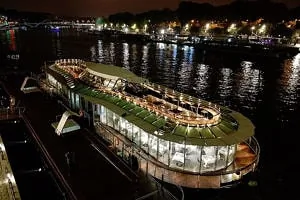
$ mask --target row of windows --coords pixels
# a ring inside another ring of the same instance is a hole
[[[142,129],[138,127],[101,105],[94,105],[94,123],[96,124],[99,122],[111,127],[123,135],[128,139],[133,142],[141,149],[150,154],[155,159],[169,167],[194,172],[205,172],[218,170],[226,167],[233,162],[236,145],[228,146],[201,146],[181,144],[164,140],[156,137],[155,135],[149,134]]]

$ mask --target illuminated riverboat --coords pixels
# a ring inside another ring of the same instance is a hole
[[[74,112],[84,111],[84,115],[89,121],[96,133],[109,143],[113,150],[136,170],[141,170],[147,174],[169,183],[191,188],[218,188],[227,187],[240,181],[245,175],[255,171],[258,163],[260,150],[259,145],[254,136],[255,128],[251,121],[240,113],[216,104],[190,96],[151,82],[134,74],[127,69],[115,66],[82,61],[77,59],[62,59],[45,66],[45,84],[52,89],[48,90],[62,98]]]

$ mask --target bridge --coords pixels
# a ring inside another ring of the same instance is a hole
[[[54,21],[44,20],[40,22],[20,22],[19,25],[20,27],[35,28],[43,27],[54,28],[58,27],[59,28],[89,28],[96,25],[93,23],[83,23],[71,21]]]

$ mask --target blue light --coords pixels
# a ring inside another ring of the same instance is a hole
[[[56,26],[57,27],[51,27],[51,31],[55,32],[59,32],[60,31],[60,27]]]

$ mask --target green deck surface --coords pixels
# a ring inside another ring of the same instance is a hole
[[[203,127],[190,127],[183,125],[177,125],[171,121],[167,121],[162,117],[155,114],[130,102],[128,102],[118,97],[109,95],[81,83],[74,79],[75,88],[69,89],[81,96],[86,100],[95,104],[99,104],[104,106],[116,114],[139,127],[148,133],[156,135],[156,130],[164,133],[161,135],[157,135],[157,137],[167,140],[179,143],[183,143],[195,145],[209,145],[217,146],[230,145],[242,142],[254,135],[254,130],[255,128],[251,121],[240,113],[225,107],[220,106],[221,110],[221,122],[215,125]],[[130,82],[139,83],[145,83],[147,79],[143,79],[135,75],[131,72],[125,69],[119,67],[88,62],[86,67],[98,73],[108,74],[114,76],[118,76],[125,79]],[[198,99],[189,95],[180,93],[156,84],[148,83],[153,87],[162,88],[173,93],[171,94],[196,103],[201,103],[201,105],[211,105],[207,101]],[[67,76],[73,77],[62,70],[48,70],[53,76],[66,85],[62,79]],[[53,68],[57,69],[54,65]]]

